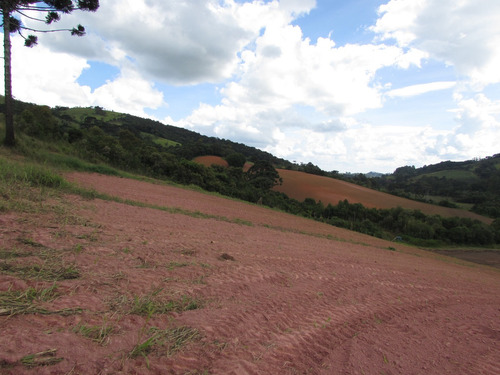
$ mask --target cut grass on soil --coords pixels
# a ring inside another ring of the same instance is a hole
[[[198,309],[203,307],[203,301],[187,295],[183,295],[178,298],[173,299],[166,296],[160,296],[162,289],[160,288],[142,296],[135,296],[132,298],[122,295],[110,303],[111,309],[125,312],[130,314],[139,315],[150,317],[156,314],[167,314],[173,312],[180,312]]]
[[[28,355],[21,358],[20,363],[26,367],[31,368],[41,366],[45,366],[54,365],[62,361],[64,358],[56,357],[57,351],[56,349],[50,349],[48,350]]]
[[[50,261],[46,261],[42,264],[19,265],[4,261],[0,263],[0,271],[5,274],[15,275],[27,279],[32,278],[41,280],[52,281],[75,279],[80,277],[80,273],[74,264],[65,265],[60,262],[55,262],[51,259]]]
[[[176,300],[166,300],[156,299],[151,295],[147,295],[141,297],[135,296],[129,313],[133,314],[149,316],[155,314],[167,314],[173,312],[178,312],[198,309],[202,307],[201,301],[185,295]]]
[[[101,345],[103,345],[107,342],[109,335],[113,333],[113,327],[108,325],[106,322],[101,325],[88,325],[81,323],[73,328],[73,332],[81,335]]]
[[[82,310],[78,308],[76,309],[48,310],[39,306],[39,304],[46,302],[51,302],[59,296],[55,282],[52,286],[42,289],[29,288],[22,291],[12,291],[0,292],[0,316],[10,316],[22,314],[41,314],[45,315],[52,314],[70,315],[80,313]]]
[[[149,337],[145,341],[140,341],[141,337],[139,337],[139,342],[128,355],[132,358],[140,356],[146,357],[154,351],[158,352],[159,355],[163,355],[170,356],[174,354],[189,342],[199,339],[200,335],[198,330],[184,326],[175,328],[167,329],[161,329],[154,327],[150,328],[148,333]]]

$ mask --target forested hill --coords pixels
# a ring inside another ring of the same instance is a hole
[[[239,143],[228,140],[205,136],[196,132],[170,125],[166,125],[158,121],[143,118],[127,114],[108,111],[98,106],[85,108],[79,107],[73,108],[57,106],[50,109],[51,114],[59,120],[58,129],[59,135],[75,142],[81,138],[82,132],[96,126],[103,130],[106,134],[116,137],[124,130],[128,130],[137,138],[147,142],[151,142],[158,146],[162,146],[180,157],[190,160],[198,156],[213,155],[225,157],[233,153],[242,153],[249,161],[265,160],[280,168],[288,168],[293,164],[285,159],[279,158],[267,152]],[[14,111],[19,120],[25,110],[33,112],[40,112],[42,108],[49,108],[15,100],[14,105]],[[3,96],[0,96],[0,112],[4,112]]]
[[[330,204],[324,208],[323,203],[308,199],[300,202],[272,188],[283,181],[275,168],[301,170],[308,173],[340,176],[335,172],[324,172],[311,163],[298,165],[251,147],[226,140],[203,136],[191,131],[161,124],[160,122],[105,110],[99,107],[84,108],[48,107],[16,102],[15,111],[15,120],[18,143],[17,150],[38,162],[65,166],[73,169],[112,174],[120,174],[119,170],[130,172],[187,185],[196,185],[206,190],[268,206],[390,240],[396,236],[412,243],[429,246],[450,244],[485,245],[500,243],[500,219],[489,224],[467,219],[454,217],[450,218],[430,217],[416,211],[405,210],[400,207],[388,210],[367,209],[358,203],[352,204],[345,200],[334,206]],[[429,186],[425,194],[438,191],[436,187],[455,186],[454,190],[445,193],[454,194],[453,201],[477,199],[473,206],[477,212],[489,210],[489,215],[495,217],[498,193],[495,189],[499,168],[497,156],[487,159],[489,164],[465,164],[466,170],[442,170],[419,174],[414,167],[401,167],[392,175],[377,179],[363,178],[381,189],[392,189],[399,193],[408,194],[418,186]],[[195,156],[216,155],[224,158],[229,167],[217,166],[206,167],[194,161]],[[247,170],[243,168],[247,161],[252,166]],[[445,199],[448,204],[456,204]],[[457,181],[464,181],[461,186]]]
[[[381,177],[374,180],[377,187],[390,193],[411,198],[435,203],[451,207],[460,206],[468,208],[477,213],[496,218],[500,217],[500,153],[487,158],[458,162],[447,161],[418,168],[407,166],[399,168],[392,174]]]
[[[291,163],[286,160],[278,158],[267,152],[239,143],[233,142],[229,140],[206,136],[186,129],[164,124],[158,121],[138,117],[132,115],[105,111],[99,107],[87,108],[72,108],[56,107],[53,111],[54,115],[70,123],[78,123],[81,129],[87,129],[94,126],[98,126],[108,134],[118,136],[121,131],[126,130],[130,131],[138,138],[147,139],[164,146],[179,146],[173,152],[179,156],[189,160],[198,156],[211,155],[226,157],[233,153],[241,153],[250,161],[265,160],[281,167],[288,167]]]

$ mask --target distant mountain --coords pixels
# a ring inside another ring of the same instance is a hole
[[[383,176],[384,175],[383,173],[375,172],[372,171],[372,172],[365,173],[365,176],[368,178],[378,178]]]

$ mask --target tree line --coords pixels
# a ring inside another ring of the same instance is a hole
[[[408,242],[423,246],[456,245],[488,245],[500,243],[500,220],[496,220],[490,226],[475,220],[454,217],[448,218],[426,215],[419,211],[398,208],[386,209],[369,209],[360,204],[341,201],[336,205],[325,205],[310,198],[300,202],[272,189],[276,185],[281,183],[281,179],[272,162],[264,159],[256,159],[257,152],[245,155],[225,141],[218,145],[213,138],[205,145],[201,138],[193,142],[164,144],[156,142],[153,134],[144,125],[135,129],[130,117],[118,117],[108,121],[98,120],[97,116],[90,120],[88,115],[78,124],[60,108],[52,109],[45,106],[19,105],[16,120],[19,131],[28,136],[43,140],[55,145],[63,145],[65,150],[93,163],[102,163],[121,169],[161,179],[167,179],[185,185],[195,185],[209,191],[279,209],[293,214],[311,218],[322,222],[390,240],[396,237]],[[216,166],[206,167],[191,160],[194,155],[212,154],[215,149],[228,161],[229,167]],[[253,165],[246,173],[242,168],[246,161],[251,161]],[[301,166],[315,173],[320,172],[310,164]]]

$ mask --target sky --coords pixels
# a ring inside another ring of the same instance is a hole
[[[311,162],[326,171],[361,173],[373,171],[387,173],[406,165],[423,166],[447,160],[461,161],[500,153],[500,1],[482,0],[103,0],[96,13],[75,11],[53,26],[70,29],[81,22],[88,33],[82,38],[70,36],[68,32],[39,34],[39,46],[24,48],[22,36],[13,36],[13,94],[19,100],[52,106],[100,106],[106,109],[154,119],[164,123],[255,147],[297,163]],[[22,17],[25,26],[42,29],[44,24]]]

